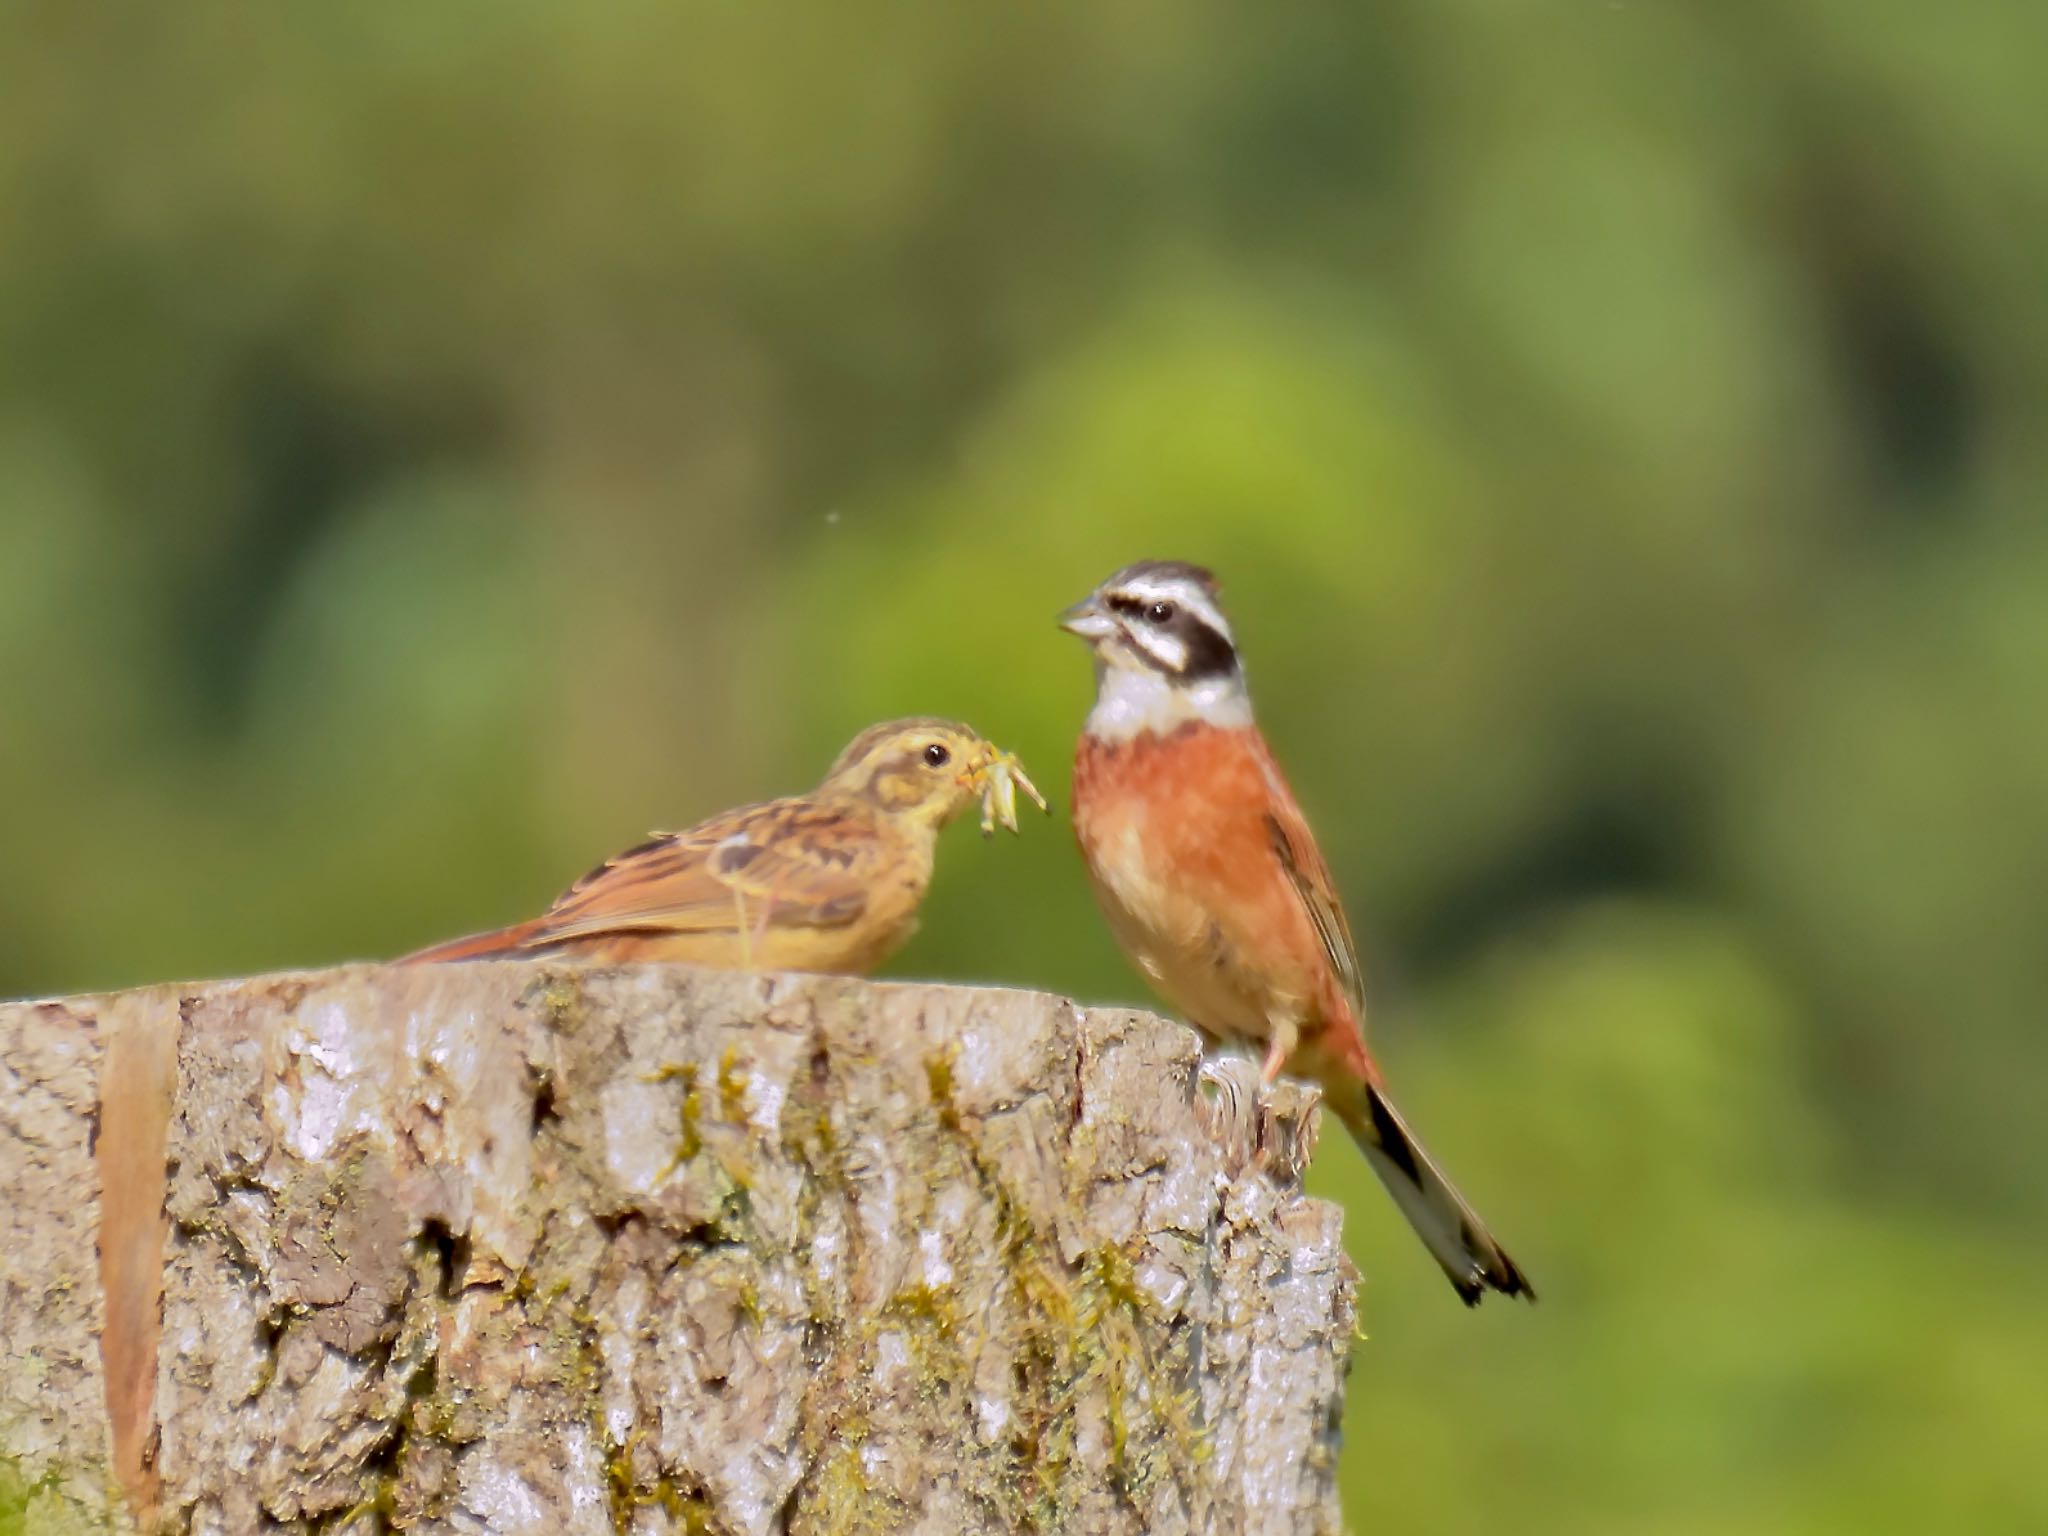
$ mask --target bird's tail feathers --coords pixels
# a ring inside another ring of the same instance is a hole
[[[1467,1305],[1476,1305],[1488,1289],[1536,1300],[1534,1288],[1408,1128],[1381,1086],[1355,1077],[1325,1083],[1325,1100],[1347,1127],[1375,1173]]]

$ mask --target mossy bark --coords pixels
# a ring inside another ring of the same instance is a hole
[[[1336,1531],[1335,1430],[1355,1289],[1334,1208],[1301,1197],[1296,1174],[1315,1130],[1312,1101],[1233,1066],[1204,1071],[1193,1036],[1159,1019],[1025,992],[682,970],[479,964],[335,971],[0,1008],[0,1183],[13,1207],[0,1257],[0,1526],[183,1530],[836,1533]]]

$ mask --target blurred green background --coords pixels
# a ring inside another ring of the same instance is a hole
[[[1782,0],[1776,4],[1394,2],[1305,12],[1138,2],[1084,7],[416,4],[7,8],[0,32],[0,994],[47,993],[373,957],[530,913],[598,857],[657,827],[808,783],[857,727],[891,713],[957,712],[1019,751],[1060,803],[1090,671],[1051,615],[1128,558],[1192,557],[1223,574],[1267,728],[1319,828],[1368,953],[1381,1051],[1414,1119],[1539,1282],[1543,1305],[1463,1313],[1338,1135],[1316,1165],[1369,1279],[1344,1435],[1347,1514],[1361,1533],[2048,1530],[2048,941],[2048,122],[2040,103],[2048,8],[2002,0]],[[1095,917],[1065,828],[1032,824],[1020,842],[949,836],[925,929],[892,971],[1142,998]]]

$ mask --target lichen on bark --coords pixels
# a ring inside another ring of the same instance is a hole
[[[637,967],[602,969],[502,964],[354,969],[1,1009],[0,1181],[26,1195],[26,1233],[0,1261],[0,1317],[12,1342],[0,1389],[0,1442],[27,1487],[57,1488],[84,1517],[116,1479],[100,1365],[104,1264],[95,1146],[108,1021],[171,1032],[176,1075],[162,1126],[161,1346],[136,1457],[165,1528],[186,1530],[827,1533],[1335,1531],[1335,1418],[1353,1325],[1353,1282],[1334,1209],[1302,1197],[1296,1174],[1315,1126],[1312,1099],[1232,1066],[1203,1070],[1193,1035],[1154,1017],[1017,991]]]

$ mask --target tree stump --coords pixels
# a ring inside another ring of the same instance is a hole
[[[1356,1285],[1334,1207],[1301,1196],[1297,1175],[1315,1131],[1313,1094],[1284,1084],[1265,1096],[1248,1066],[1203,1067],[1194,1035],[1156,1017],[1023,991],[637,967],[491,963],[417,968],[364,967],[0,1007],[0,1184],[11,1206],[0,1261],[0,1529],[573,1533],[1319,1533],[1339,1530],[1333,1468]]]

